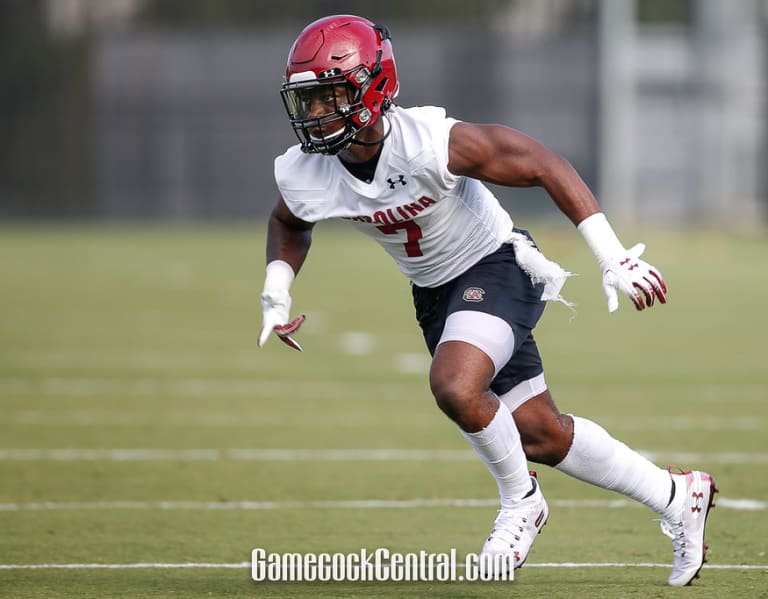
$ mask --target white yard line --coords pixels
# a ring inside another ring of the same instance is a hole
[[[342,509],[406,509],[452,507],[458,508],[473,507],[498,507],[498,499],[466,498],[435,498],[429,499],[417,498],[415,499],[381,499],[290,501],[127,501],[71,502],[36,502],[0,503],[0,512],[19,511],[112,510],[227,510]],[[550,499],[549,504],[555,507],[572,508],[598,508],[621,509],[642,507],[639,503],[625,499],[603,500]],[[716,502],[719,508],[741,511],[762,511],[768,509],[768,502],[752,499],[734,499],[718,496]]]
[[[235,410],[213,410],[166,413],[161,415],[144,412],[106,410],[12,410],[4,413],[4,423],[28,427],[41,426],[100,426],[141,427],[161,425],[171,427],[203,427],[240,428],[248,426],[264,426],[265,422],[264,414],[253,414]],[[722,418],[698,416],[694,417],[675,417],[663,419],[633,416],[630,420],[611,417],[601,419],[600,424],[611,430],[622,430],[721,431],[761,431],[767,428],[765,421],[757,417],[742,417]]]
[[[399,449],[395,448],[363,449],[233,448],[228,449],[206,448],[177,449],[139,448],[86,449],[81,448],[0,448],[0,461],[218,461],[223,460],[258,461],[328,461],[332,462],[361,461],[473,461],[478,459],[472,451],[460,449]],[[688,467],[704,464],[768,464],[768,452],[658,452],[639,450],[649,459],[656,462],[673,463]]]
[[[251,562],[243,562],[241,563],[134,563],[116,564],[94,563],[84,563],[80,564],[74,563],[44,564],[0,564],[0,570],[43,569],[168,569],[191,568],[251,568]]]
[[[70,569],[74,570],[89,569],[202,569],[210,568],[235,569],[250,569],[252,566],[251,562],[229,563],[162,563],[140,562],[138,563],[119,563],[115,564],[101,563],[72,563],[32,564],[0,564],[0,570]],[[619,563],[615,562],[597,563],[580,563],[574,562],[552,563],[535,563],[527,562],[524,568],[657,568],[670,569],[670,563]],[[702,567],[706,570],[768,570],[768,565],[720,564],[706,564]],[[462,569],[464,564],[457,564],[457,568]]]
[[[361,388],[372,390],[371,382],[356,380],[310,380],[241,378],[220,376],[200,377],[189,376],[179,377],[150,376],[123,378],[104,376],[81,377],[75,376],[42,376],[38,377],[0,377],[0,396],[23,395],[78,397],[153,397],[160,395],[194,398],[215,396],[232,398],[245,397],[281,398],[289,388],[293,399],[336,398],[340,389]],[[95,353],[76,360],[68,349],[67,354],[56,354],[49,356],[33,354],[20,362],[36,369],[48,365],[60,368],[97,368],[101,365],[110,370],[117,366],[154,367],[162,363],[168,367],[198,369],[197,366],[211,366],[210,358],[175,359],[167,354],[141,356],[137,361],[123,355],[112,356]],[[700,402],[720,402],[725,395],[732,401],[764,401],[766,393],[766,384],[735,382],[685,385],[684,390]],[[420,386],[414,387],[415,376],[412,380],[375,384],[376,394],[391,400],[410,401],[410,393],[424,394]],[[422,376],[424,354],[403,354],[411,366],[403,366],[403,356],[396,356],[396,368],[404,372],[418,362],[412,370]],[[247,354],[235,363],[250,367],[258,358]],[[579,389],[593,384],[579,381],[572,381],[562,385]],[[622,388],[626,383],[603,383],[602,388]],[[229,356],[224,363],[228,366],[233,366]],[[663,386],[674,388],[681,385],[671,383]]]
[[[129,378],[93,377],[89,378],[67,377],[43,377],[38,378],[0,378],[0,397],[27,395],[75,398],[153,398],[159,396],[169,396],[193,399],[214,397],[221,398],[284,398],[286,389],[290,389],[292,399],[336,399],[341,390],[365,388],[370,390],[371,383],[363,381],[325,381],[280,379],[226,378],[165,377],[147,378],[133,377]],[[413,388],[413,383],[406,381],[385,383],[377,382],[375,386],[377,397],[387,400],[409,400],[410,394],[406,391]]]

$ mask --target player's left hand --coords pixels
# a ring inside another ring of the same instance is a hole
[[[615,256],[601,264],[603,279],[603,288],[608,301],[609,313],[617,310],[619,304],[617,290],[622,291],[630,298],[638,311],[653,306],[657,298],[660,303],[666,303],[667,288],[659,270],[639,258],[645,250],[645,244],[639,243],[628,250]]]

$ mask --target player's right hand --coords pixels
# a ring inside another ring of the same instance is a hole
[[[640,243],[600,264],[603,277],[603,287],[608,303],[609,312],[614,312],[619,306],[617,290],[620,290],[630,298],[638,311],[654,305],[656,298],[661,303],[666,303],[667,287],[661,275],[657,269],[639,258],[645,248],[644,244]]]
[[[303,314],[289,321],[291,302],[290,294],[285,290],[264,290],[261,297],[263,312],[263,320],[258,342],[258,347],[263,347],[269,337],[270,333],[274,332],[283,343],[296,350],[302,351],[300,344],[291,337],[297,332],[306,318]]]

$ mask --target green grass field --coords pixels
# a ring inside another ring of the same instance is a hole
[[[496,513],[491,500],[468,506],[448,500],[495,498],[495,484],[450,422],[435,407],[428,391],[426,354],[411,310],[408,283],[375,244],[348,229],[319,226],[312,252],[293,290],[294,308],[309,315],[299,338],[305,350],[301,355],[273,340],[262,350],[255,347],[261,316],[258,297],[263,279],[263,226],[256,223],[211,228],[144,226],[3,227],[0,231],[0,597],[572,597],[768,597],[768,370],[765,350],[768,240],[719,234],[642,232],[650,261],[661,267],[670,286],[669,305],[638,314],[625,303],[616,315],[607,314],[596,265],[575,230],[530,226],[545,253],[580,275],[567,283],[566,296],[578,304],[576,317],[562,305],[550,305],[537,332],[550,385],[561,410],[593,418],[632,447],[649,452],[657,464],[708,469],[718,481],[720,503],[709,522],[710,561],[691,589],[666,587],[672,548],[649,510],[619,501],[622,497],[571,480],[552,469],[537,468],[553,512],[515,583],[253,583],[247,563],[255,546],[278,552],[354,552],[385,546],[393,551],[478,552]],[[161,564],[209,564],[213,567],[161,568]],[[71,568],[12,568],[70,563]],[[128,568],[93,568],[97,565],[145,565]]]

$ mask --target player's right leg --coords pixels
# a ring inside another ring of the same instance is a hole
[[[412,287],[417,318],[433,359],[430,375],[430,385],[438,405],[459,427],[464,436],[484,462],[496,481],[501,499],[501,509],[482,551],[501,556],[511,567],[521,567],[533,542],[548,516],[548,508],[537,482],[530,476],[519,433],[509,410],[502,408],[496,393],[514,386],[516,380],[525,380],[543,371],[540,358],[536,351],[514,367],[508,365],[530,333],[545,307],[541,299],[542,288],[533,284],[530,277],[516,264],[513,246],[502,246],[499,251],[486,257],[453,281],[436,288]],[[500,384],[497,377],[503,368],[505,373]]]
[[[498,564],[507,569],[520,568],[525,561],[536,536],[547,521],[549,510],[535,477],[530,474],[518,431],[511,413],[487,387],[494,373],[494,364],[487,354],[470,343],[459,341],[444,341],[437,346],[430,374],[430,384],[438,406],[458,425],[462,433],[494,477],[499,491],[501,508],[480,555],[492,565]],[[495,319],[484,313],[480,319]]]

